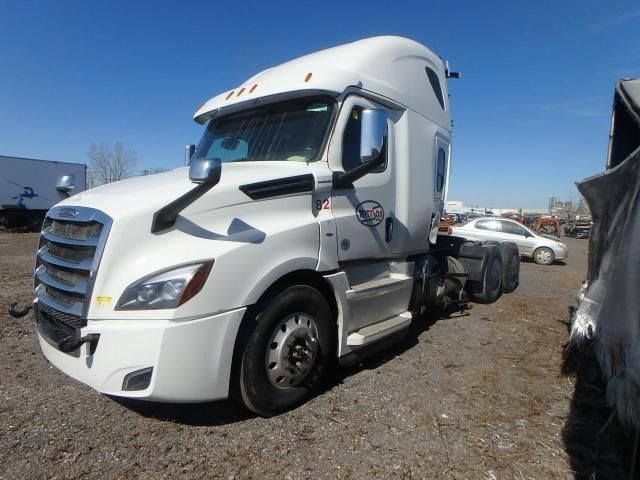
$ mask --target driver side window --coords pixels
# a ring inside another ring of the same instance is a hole
[[[361,128],[361,122],[363,107],[359,106],[354,106],[349,114],[349,118],[345,127],[342,140],[342,165],[345,172],[349,171],[363,163],[360,156]],[[386,139],[383,145],[381,153],[385,158],[385,162],[379,167],[373,170],[372,173],[377,173],[382,172],[386,169],[387,163],[387,145],[388,139]]]

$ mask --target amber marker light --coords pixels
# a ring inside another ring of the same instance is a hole
[[[177,305],[178,306],[183,304],[197,294],[201,290],[205,283],[207,279],[212,268],[214,261],[209,261],[211,262],[204,263],[194,275],[186,286],[181,296]]]

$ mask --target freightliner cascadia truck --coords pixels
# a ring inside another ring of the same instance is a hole
[[[233,397],[257,414],[269,416],[294,407],[318,391],[334,364],[350,364],[404,336],[412,321],[433,308],[464,306],[468,300],[491,302],[518,285],[519,258],[513,244],[478,243],[437,233],[447,193],[450,167],[451,123],[447,78],[452,76],[443,61],[426,47],[405,38],[387,36],[371,38],[314,53],[261,72],[238,86],[203,103],[193,117],[205,128],[198,146],[188,146],[188,166],[168,172],[116,182],[71,196],[50,209],[44,222],[36,258],[34,311],[40,346],[47,359],[64,373],[108,395],[168,402],[198,402]]]

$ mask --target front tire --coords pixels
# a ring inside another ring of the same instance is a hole
[[[540,247],[534,251],[533,256],[535,263],[542,265],[551,265],[555,259],[554,253],[550,248],[544,247]]]
[[[253,319],[253,329],[241,349],[236,390],[240,401],[249,409],[265,418],[293,408],[311,397],[321,386],[335,358],[335,339],[332,312],[325,298],[315,289],[309,286],[296,285],[287,288],[263,308]]]

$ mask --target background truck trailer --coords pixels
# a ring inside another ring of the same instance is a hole
[[[75,178],[74,194],[86,189],[86,165],[73,163],[41,160],[7,156],[0,156],[0,225],[9,228],[25,227],[37,231],[39,230],[46,213],[52,206],[62,200],[56,188],[56,183],[60,177],[72,174]]]
[[[588,278],[572,323],[572,346],[595,345],[596,358],[605,380],[607,402],[615,408],[622,423],[640,432],[640,304],[637,293],[640,277],[639,259],[640,213],[640,79],[624,79],[617,82],[614,94],[608,157],[605,171],[576,183],[580,192],[587,202],[592,215],[593,225],[590,229],[589,244]]]

